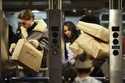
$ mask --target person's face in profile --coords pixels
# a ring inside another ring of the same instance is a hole
[[[69,39],[71,36],[71,32],[68,27],[69,26],[64,25],[64,35],[68,37]]]
[[[33,20],[32,18],[28,20],[22,19],[20,19],[20,23],[24,28],[28,28],[32,26]]]

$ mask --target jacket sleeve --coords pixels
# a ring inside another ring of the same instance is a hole
[[[48,50],[48,33],[46,32],[47,33],[36,31],[32,32],[32,33],[28,38],[28,40],[33,39],[37,40],[39,42],[39,46],[38,49],[43,49],[43,48],[47,50]]]

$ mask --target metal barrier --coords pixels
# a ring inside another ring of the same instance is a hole
[[[37,82],[48,83],[49,79],[49,77],[13,77],[11,78],[5,78],[4,80],[0,79],[0,83],[11,83],[24,82]]]
[[[0,79],[0,83],[4,83],[2,82],[7,83],[11,83],[24,82],[37,82],[48,83],[49,81],[49,77],[14,77],[10,78],[5,78],[4,80]],[[109,83],[109,78],[103,77],[93,77],[95,78],[102,81],[104,83]],[[121,80],[123,80],[123,83],[125,83],[125,77]],[[63,78],[63,80],[64,80],[64,79]]]

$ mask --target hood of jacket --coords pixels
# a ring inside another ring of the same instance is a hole
[[[35,21],[37,24],[33,30],[37,31],[44,32],[48,31],[47,26],[47,24],[42,20],[35,20]]]

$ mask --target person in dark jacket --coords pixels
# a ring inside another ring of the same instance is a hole
[[[33,46],[39,50],[42,50],[40,49],[44,50],[43,58],[42,61],[42,65],[40,66],[45,67],[46,67],[46,59],[48,51],[48,32],[47,25],[42,19],[40,20],[36,20],[35,21],[34,16],[31,10],[27,9],[26,10],[22,10],[19,14],[18,16],[19,20],[19,25],[18,29],[16,33],[16,36],[15,43],[11,44],[9,52],[10,50],[11,54],[13,50],[14,49],[16,44],[18,41],[18,40],[23,39],[25,39],[29,41]],[[29,72],[29,70],[25,69],[24,70],[24,74],[26,74],[28,76],[36,76],[36,73],[32,74],[34,73]]]

